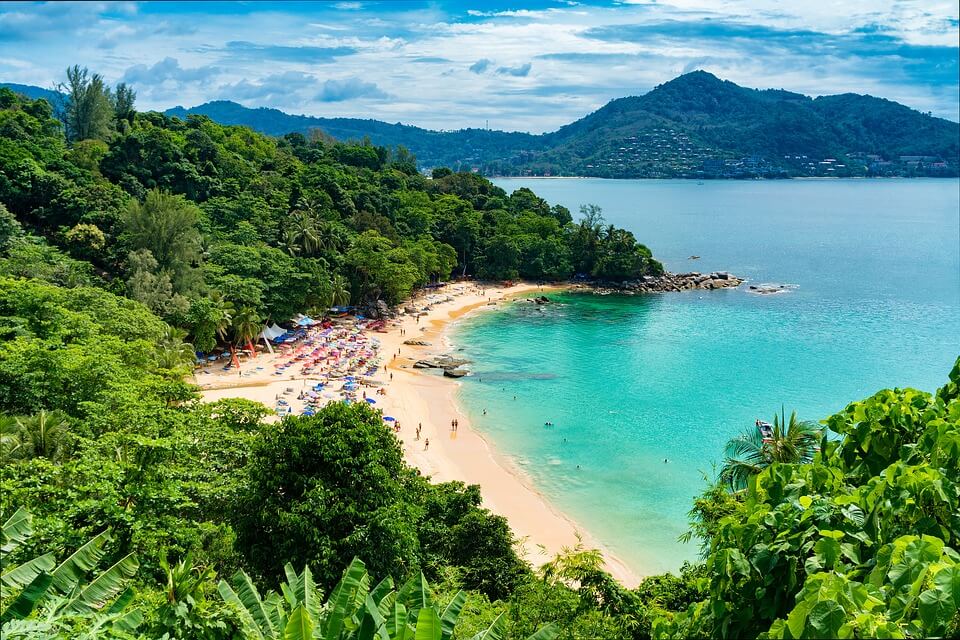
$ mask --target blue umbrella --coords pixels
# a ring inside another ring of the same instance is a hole
[[[376,404],[376,400],[372,398],[365,398],[366,402],[370,404]]]
[[[391,422],[395,421],[395,418],[390,416],[384,416],[383,419],[385,421]]]

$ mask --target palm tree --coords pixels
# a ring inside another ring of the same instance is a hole
[[[333,276],[330,282],[331,291],[330,292],[331,306],[343,306],[349,304],[350,300],[350,291],[349,284],[345,277],[339,274]]]
[[[319,249],[319,241],[316,222],[306,211],[295,211],[290,219],[292,232],[297,239],[305,254],[310,255]]]
[[[291,257],[294,257],[300,253],[301,249],[299,242],[299,235],[295,229],[290,227],[285,227],[282,232],[281,242],[282,246]]]
[[[261,330],[262,321],[253,309],[248,307],[243,307],[233,316],[232,327],[235,342],[240,344],[249,343]]]
[[[193,364],[196,358],[193,345],[184,341],[186,335],[185,331],[168,326],[156,346],[157,362],[161,367],[170,369]]]
[[[16,460],[25,460],[42,457],[57,463],[66,457],[70,431],[68,417],[63,412],[42,410],[31,416],[5,417],[0,423],[0,458],[5,463]]]
[[[227,332],[233,323],[234,308],[232,303],[224,298],[219,292],[211,292],[209,298],[214,304],[213,321],[216,335],[222,340],[226,340]]]
[[[759,429],[752,429],[728,441],[725,451],[725,459],[719,475],[720,481],[735,492],[746,489],[750,477],[759,473],[774,463],[786,463],[801,464],[811,462],[819,447],[823,432],[819,426],[812,422],[798,420],[794,411],[786,421],[782,409],[780,417],[775,415],[771,435],[765,438]]]

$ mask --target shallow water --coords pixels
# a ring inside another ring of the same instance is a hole
[[[805,418],[820,419],[885,386],[912,386],[930,391],[943,382],[960,349],[960,186],[957,180],[721,182],[497,179],[507,191],[527,185],[542,197],[576,211],[583,202],[600,204],[608,221],[631,230],[673,271],[723,269],[760,282],[791,283],[798,287],[784,295],[760,296],[737,290],[642,296],[551,295],[560,303],[542,307],[520,302],[467,318],[456,326],[452,338],[474,362],[474,376],[463,379],[461,398],[475,425],[524,471],[547,497],[640,573],[671,570],[697,555],[696,545],[676,542],[686,528],[686,511],[721,457],[724,442],[760,417],[770,419],[781,405]]]

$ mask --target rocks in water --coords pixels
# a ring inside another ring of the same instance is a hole
[[[440,368],[455,368],[470,363],[470,361],[465,359],[454,358],[448,355],[444,355],[434,359]]]
[[[460,368],[454,368],[450,369],[444,369],[443,374],[444,376],[454,378],[460,378],[465,376],[469,373],[467,370]]]
[[[417,339],[408,339],[403,342],[404,345],[419,346],[429,346],[433,343],[423,340]]]
[[[773,283],[764,283],[757,285],[750,285],[748,291],[758,295],[768,295],[786,293],[796,288],[796,285],[789,285]]]
[[[581,285],[574,285],[574,288],[589,289],[598,294],[606,294],[614,292],[631,294],[636,293],[675,292],[690,290],[708,290],[737,287],[745,281],[725,271],[702,274],[698,272],[678,273],[665,273],[660,276],[647,275],[636,280],[621,282],[598,282]]]
[[[457,358],[447,355],[443,355],[432,358],[422,359],[415,362],[413,367],[419,369],[437,368],[441,369],[445,372],[449,370],[460,370],[465,365],[470,363],[470,361],[462,358]]]

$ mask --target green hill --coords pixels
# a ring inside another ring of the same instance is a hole
[[[618,178],[659,177],[719,178],[813,176],[960,176],[960,125],[882,98],[849,93],[815,98],[779,89],[761,90],[745,88],[701,70],[679,76],[641,96],[622,97],[554,132],[539,135],[478,129],[438,131],[368,119],[326,118],[288,114],[273,108],[247,108],[231,101],[213,101],[187,109],[179,105],[164,114],[184,119],[191,114],[205,115],[222,124],[247,126],[268,135],[307,134],[318,129],[339,140],[368,140],[375,145],[407,147],[416,157],[420,168],[448,166],[456,170],[475,170],[487,175],[573,175]],[[37,99],[53,92],[23,85],[2,85]]]

